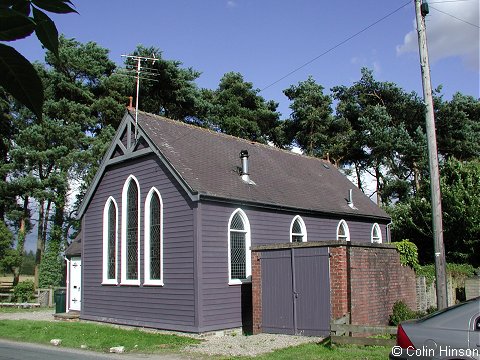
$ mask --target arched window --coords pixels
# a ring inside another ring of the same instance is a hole
[[[245,213],[241,209],[237,209],[230,217],[228,225],[228,262],[229,284],[241,284],[243,280],[248,280],[251,276],[250,227],[248,219]]]
[[[103,219],[103,269],[102,284],[117,284],[117,244],[118,224],[117,205],[113,197],[109,197],[104,206]]]
[[[145,285],[163,285],[163,202],[160,194],[156,188],[152,188],[147,195],[145,203]]]
[[[348,226],[345,220],[341,220],[338,225],[337,228],[337,240],[350,241],[350,235]]]
[[[122,193],[122,262],[121,266],[122,284],[133,285],[139,285],[139,274],[140,246],[139,237],[140,215],[139,211],[140,195],[138,181],[134,176],[130,176],[125,183]]]
[[[376,223],[374,224],[373,224],[371,232],[371,242],[374,243],[382,243],[382,236],[380,226]]]
[[[291,224],[290,231],[290,242],[306,242],[307,240],[307,235],[305,223],[301,217],[297,215],[298,216],[295,216]]]

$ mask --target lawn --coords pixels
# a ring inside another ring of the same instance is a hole
[[[32,342],[44,344],[49,344],[51,339],[61,339],[63,347],[78,348],[85,346],[90,350],[108,352],[111,347],[120,346],[124,346],[126,352],[152,353],[162,351],[173,351],[178,350],[188,345],[198,343],[198,340],[182,336],[150,333],[137,330],[126,330],[106,325],[77,322],[56,322],[21,320],[2,320],[0,323],[0,337],[7,339]]]
[[[388,358],[388,355],[391,349],[386,347],[374,346],[331,346],[327,340],[326,342],[319,344],[311,343],[279,350],[271,353],[256,357],[253,359],[264,360],[278,360],[297,359],[308,360],[312,359],[333,360],[384,360]]]
[[[122,329],[108,325],[78,322],[58,322],[15,320],[1,320],[0,325],[0,338],[22,341],[34,342],[44,344],[49,344],[51,339],[57,338],[62,339],[61,347],[79,348],[86,345],[89,350],[108,352],[110,347],[119,346],[124,346],[126,352],[147,353],[170,352],[179,352],[186,346],[198,343],[199,340],[176,335],[151,333],[138,330],[130,330]],[[385,360],[388,356],[390,349],[385,347],[341,346],[332,346],[326,341],[320,344],[311,343],[279,350],[255,357],[237,357],[213,356],[212,359],[265,360],[315,359],[330,360]],[[205,355],[200,358],[207,358]]]

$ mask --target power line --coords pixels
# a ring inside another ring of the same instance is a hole
[[[469,22],[463,19],[457,17],[453,15],[438,9],[438,8],[431,6],[429,7],[437,11],[453,18],[457,20],[472,26],[478,29],[480,29],[480,26]]]
[[[270,84],[260,90],[261,92],[269,88],[283,80],[298,71],[310,64],[344,44],[376,25],[391,16],[405,7],[411,3],[409,0],[408,2],[391,12],[377,20],[371,24],[340,42],[335,45],[314,58],[308,61]]]

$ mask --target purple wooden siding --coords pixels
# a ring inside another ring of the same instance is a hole
[[[242,326],[241,317],[241,286],[228,286],[228,246],[227,242],[228,232],[228,220],[234,208],[202,204],[201,209],[201,248],[202,256],[201,263],[202,271],[200,275],[200,298],[201,324],[204,331],[216,329],[238,327]]]
[[[173,178],[167,175],[160,163],[153,155],[113,166],[107,169],[83,218],[83,287],[82,318],[119,323],[186,331],[196,331],[195,322],[194,265],[194,234],[192,205],[182,194]],[[141,256],[140,263],[141,285],[144,279],[144,208],[146,195],[153,185],[158,189],[162,197],[164,210],[164,286],[142,286],[102,285],[102,225],[104,205],[109,196],[113,196],[117,202],[119,215],[118,254],[118,278],[120,283],[120,248],[122,201],[121,196],[123,185],[129,175],[134,175],[140,183],[140,236]]]
[[[330,326],[330,299],[329,276],[329,264],[328,247],[322,248],[307,248],[265,251],[261,252],[262,284],[262,328],[263,332],[315,336],[328,336]]]
[[[241,285],[228,285],[228,221],[231,215],[239,206],[203,201],[201,207],[201,225],[199,237],[201,238],[201,267],[199,295],[199,309],[201,326],[204,331],[232,327],[238,327],[242,326],[241,316],[242,312],[241,293]],[[247,207],[241,207],[245,212],[251,225],[251,238],[252,246],[273,244],[290,242],[290,228],[292,220],[298,213],[278,212],[269,210]],[[335,240],[337,226],[341,218],[319,218],[301,215],[306,226],[308,241],[322,241]],[[374,222],[363,222],[346,219],[349,226],[352,242],[370,242],[371,228]],[[380,224],[383,233],[385,225]]]

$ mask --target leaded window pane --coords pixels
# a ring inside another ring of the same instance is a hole
[[[238,213],[234,215],[231,222],[230,228],[236,230],[244,230],[244,224],[240,214],[238,214]]]
[[[160,200],[158,194],[154,193],[151,199],[150,206],[150,279],[155,280],[160,280],[161,258],[161,246],[160,242],[161,232],[161,205]]]
[[[126,241],[127,251],[127,261],[126,278],[130,280],[133,279],[138,279],[138,189],[135,182],[131,181],[129,185],[127,196],[127,237]]]
[[[114,202],[110,202],[108,213],[108,248],[107,252],[108,256],[107,261],[108,279],[115,279],[116,263],[116,254],[115,250],[116,244],[116,221],[117,217],[116,213],[116,209],[113,203]]]
[[[338,233],[338,237],[340,237],[345,238],[346,236],[345,225],[342,223],[339,227]]]
[[[374,225],[373,230],[372,240],[375,242],[380,242],[380,230],[378,225]]]
[[[231,231],[230,234],[231,268],[231,279],[246,279],[246,249],[245,245],[246,241],[246,236],[245,232]]]
[[[292,233],[298,234],[302,234],[303,233],[301,225],[299,220],[297,218],[294,223],[292,227]]]
[[[292,234],[292,242],[303,242],[303,235],[296,235]]]

